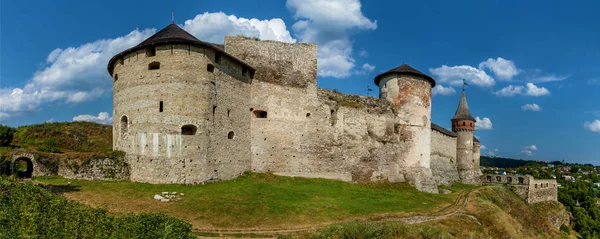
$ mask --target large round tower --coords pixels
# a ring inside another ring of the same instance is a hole
[[[391,102],[396,106],[397,121],[399,137],[403,145],[399,150],[397,159],[399,174],[404,176],[404,178],[414,183],[418,190],[437,193],[437,187],[434,182],[430,167],[431,124],[431,105],[432,89],[435,85],[434,79],[403,63],[403,65],[381,74],[374,78],[375,84],[379,86],[380,94],[380,99],[385,99]]]
[[[176,25],[171,24],[139,44],[112,57],[108,64],[108,71],[114,80],[113,97],[113,149],[127,152],[127,160],[130,166],[131,180],[152,183],[198,183],[207,181],[233,178],[250,169],[249,91],[254,69],[243,62],[227,54],[217,45],[200,41]]]
[[[457,111],[451,120],[452,124],[452,129],[457,135],[457,167],[461,181],[462,182],[468,184],[476,184],[477,182],[478,176],[475,169],[474,150],[474,133],[476,120],[471,115],[467,102],[465,92],[463,90]],[[477,165],[477,171],[479,168],[477,163]]]

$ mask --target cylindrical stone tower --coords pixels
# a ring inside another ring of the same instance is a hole
[[[471,115],[467,102],[464,89],[456,112],[453,118],[451,119],[452,123],[452,129],[457,135],[457,167],[461,181],[462,182],[468,184],[475,184],[478,178],[473,167],[474,161],[473,150],[475,125],[476,121]]]
[[[435,85],[434,79],[405,64],[381,74],[375,77],[375,84],[379,86],[381,99],[385,99],[393,103],[396,107],[398,135],[401,146],[399,149],[397,161],[397,172],[390,172],[391,175],[399,175],[397,181],[407,180],[414,183],[417,189],[423,191],[437,193],[438,191],[430,169],[431,119],[431,105],[432,89]],[[390,181],[395,181],[391,177]]]
[[[249,90],[254,68],[227,54],[217,46],[200,41],[176,25],[171,24],[139,44],[114,56],[108,63],[108,71],[114,81],[113,96],[113,149],[126,152],[127,161],[130,166],[130,176],[132,181],[155,183],[194,183],[233,178],[250,169],[250,138],[248,109],[250,96]]]

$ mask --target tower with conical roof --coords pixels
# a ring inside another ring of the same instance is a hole
[[[405,64],[398,67],[383,73],[374,78],[375,84],[379,86],[380,94],[380,99],[385,99],[391,102],[395,105],[397,118],[396,123],[399,133],[400,140],[403,145],[401,150],[397,154],[398,172],[390,172],[392,174],[399,173],[400,178],[404,178],[414,183],[417,188],[422,191],[438,193],[430,166],[431,128],[431,106],[432,88],[436,84],[433,78]]]
[[[476,121],[472,116],[469,109],[464,88],[455,115],[451,118],[452,126],[452,131],[456,133],[457,137],[457,153],[456,157],[457,161],[457,168],[461,182],[468,184],[476,184],[479,174],[479,162],[475,162],[473,150],[474,150],[474,134]]]

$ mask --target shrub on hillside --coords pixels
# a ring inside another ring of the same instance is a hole
[[[7,146],[9,146],[13,140],[15,129],[12,128],[8,126],[2,125],[0,125],[0,147]]]
[[[94,209],[74,201],[70,201],[61,195],[55,194],[30,182],[20,183],[16,181],[3,178],[0,181],[0,238],[195,238],[191,225],[181,220],[160,214],[132,214],[122,217],[115,217],[108,214],[106,209]]]

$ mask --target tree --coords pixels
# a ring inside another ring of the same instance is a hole
[[[0,125],[0,147],[7,146],[9,146],[13,139],[15,130],[12,128],[8,126]]]

